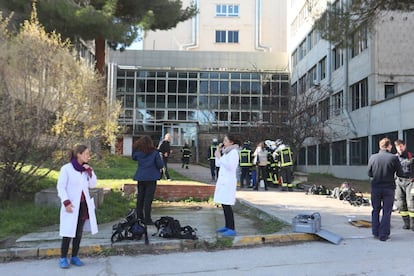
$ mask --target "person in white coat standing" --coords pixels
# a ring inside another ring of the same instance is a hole
[[[220,168],[215,188],[214,198],[214,202],[222,204],[225,220],[225,226],[216,230],[220,233],[224,236],[236,236],[234,217],[234,214],[231,206],[235,204],[237,181],[237,170],[239,163],[239,152],[241,141],[232,134],[229,134],[224,137],[223,141],[216,150],[215,155],[216,166]]]
[[[70,162],[62,166],[60,172],[57,184],[58,195],[61,201],[60,220],[59,234],[63,237],[61,245],[61,256],[59,262],[60,268],[68,268],[69,264],[67,259],[67,255],[70,243],[72,239],[72,256],[69,263],[78,266],[82,266],[85,264],[78,258],[78,254],[83,230],[88,231],[95,235],[98,231],[97,220],[96,220],[94,200],[90,197],[89,188],[96,188],[97,179],[93,169],[88,164],[90,157],[89,149],[84,145],[78,145],[69,153]]]

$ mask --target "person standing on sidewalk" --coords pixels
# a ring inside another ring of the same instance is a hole
[[[257,179],[256,184],[257,185],[253,186],[253,190],[258,190],[261,181],[265,182],[264,183],[265,190],[268,190],[267,185],[267,174],[268,156],[269,152],[265,149],[265,145],[264,142],[260,142],[257,146],[254,153],[253,154],[253,163],[256,164],[256,171]]]
[[[192,154],[191,150],[187,142],[185,142],[185,143],[182,149],[181,148],[182,156],[182,168],[190,169],[189,168],[189,161]]]
[[[237,187],[237,169],[239,165],[239,156],[240,140],[230,133],[224,137],[223,142],[220,144],[215,153],[216,161],[216,165],[220,168],[216,184],[213,201],[222,205],[225,219],[225,226],[216,230],[220,233],[224,236],[236,236],[234,217],[234,214],[231,206],[235,204],[236,191]]]
[[[160,170],[164,167],[164,164],[159,153],[156,149],[151,138],[148,136],[143,136],[135,142],[132,155],[132,159],[138,163],[137,169],[133,179],[137,182],[137,190],[138,192],[136,205],[137,217],[143,220],[146,225],[152,225],[153,223],[151,216],[152,203],[156,189],[157,180],[159,180],[161,176]]]
[[[246,187],[249,187],[251,184],[251,176],[252,162],[253,156],[252,151],[250,147],[250,141],[245,141],[243,144],[242,148],[239,153],[240,155],[240,162],[239,164],[241,172],[240,177],[240,188],[244,188],[245,186],[244,184],[246,179]]]
[[[78,257],[79,248],[82,237],[83,230],[91,231],[92,235],[98,233],[98,227],[95,212],[95,206],[93,198],[90,197],[89,188],[96,188],[97,179],[93,169],[88,164],[90,157],[89,149],[84,145],[79,145],[70,151],[69,157],[70,162],[62,166],[57,183],[57,189],[58,195],[61,201],[60,218],[59,235],[63,237],[61,245],[61,254],[59,262],[60,268],[69,268],[67,256],[71,240],[72,240],[72,249],[70,263],[76,266],[83,266],[84,264]]]
[[[399,212],[402,217],[404,224],[402,229],[409,229],[411,228],[414,232],[414,194],[410,191],[414,188],[413,181],[414,176],[413,167],[413,154],[406,150],[406,146],[403,140],[397,140],[394,142],[397,152],[397,156],[401,164],[403,176],[396,178],[396,195],[397,205]],[[411,227],[410,224],[410,219],[411,221]]]
[[[392,145],[390,139],[384,138],[379,141],[379,152],[370,156],[368,163],[368,176],[371,177],[371,193],[372,215],[372,234],[381,241],[385,241],[389,239],[390,231],[390,222],[396,187],[395,180],[395,174],[400,177],[403,176],[401,165],[397,157],[391,153]],[[382,208],[382,217],[380,221],[380,212]]]
[[[163,173],[165,177],[166,180],[171,181],[170,174],[169,176],[168,169],[168,159],[172,151],[170,146],[171,136],[168,132],[166,135],[165,133],[164,139],[159,146],[159,148],[158,149],[162,156],[162,159],[164,163]]]

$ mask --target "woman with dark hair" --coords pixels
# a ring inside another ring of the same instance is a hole
[[[88,164],[90,157],[89,149],[84,145],[78,145],[75,149],[70,151],[69,157],[70,161],[61,168],[57,184],[58,195],[62,203],[60,213],[60,226],[59,233],[62,237],[61,252],[61,257],[59,262],[60,268],[69,268],[67,257],[70,242],[73,238],[72,247],[72,256],[69,263],[79,267],[85,264],[77,257],[79,249],[83,230],[89,230],[93,234],[97,233],[98,229],[95,212],[94,200],[90,197],[89,188],[96,188],[97,179],[93,169]]]
[[[237,184],[237,168],[239,164],[239,149],[241,144],[240,140],[230,133],[224,137],[223,141],[216,150],[215,155],[216,166],[220,167],[215,189],[214,198],[214,202],[222,204],[225,220],[225,226],[216,230],[220,233],[224,236],[234,236],[236,235],[233,211],[231,205],[235,205],[235,199]]]
[[[158,151],[155,147],[152,140],[149,136],[144,136],[135,142],[132,155],[133,160],[137,161],[138,165],[136,172],[133,179],[137,181],[137,189],[138,193],[136,206],[137,216],[143,220],[145,224],[152,225],[153,223],[151,216],[152,203],[156,188],[157,180],[159,180],[161,176],[160,170],[165,166]]]

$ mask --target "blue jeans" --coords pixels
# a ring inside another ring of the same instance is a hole
[[[392,210],[394,201],[395,189],[391,188],[371,187],[371,202],[373,210],[372,211],[372,234],[381,238],[387,238],[390,234],[390,223]],[[380,212],[382,208],[382,217],[380,221]]]

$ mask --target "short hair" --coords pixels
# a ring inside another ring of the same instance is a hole
[[[384,138],[379,141],[379,145],[380,149],[387,149],[391,144],[391,142],[389,138]]]
[[[405,142],[403,140],[397,139],[398,140],[394,141],[394,144],[397,145],[405,145]]]
[[[152,140],[150,136],[146,135],[144,135],[136,141],[135,142],[133,148],[137,151],[141,151],[147,154],[148,154],[154,150],[155,150],[155,147]]]

